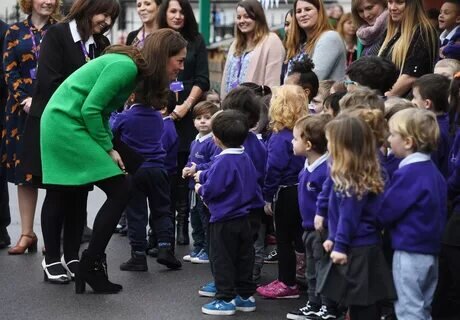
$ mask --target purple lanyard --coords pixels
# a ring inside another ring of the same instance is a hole
[[[81,48],[83,53],[85,57],[85,61],[88,62],[92,59],[91,58],[89,55],[88,51],[87,51],[85,46],[83,42],[84,41],[80,41]],[[94,56],[93,57],[94,59]]]
[[[29,28],[29,32],[31,36],[32,44],[33,42],[32,50],[36,58],[37,63],[39,58],[40,52],[40,50],[36,43],[35,36],[32,30],[32,29]],[[44,33],[42,36],[41,34],[41,39],[43,39]]]

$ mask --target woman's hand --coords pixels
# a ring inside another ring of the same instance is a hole
[[[347,263],[347,255],[336,251],[332,251],[331,255],[330,256],[332,260],[333,263],[336,264],[343,265]]]
[[[26,98],[21,102],[21,104],[22,106],[24,111],[28,114],[30,111],[31,104],[32,102],[32,98],[30,97]]]
[[[332,249],[334,244],[333,241],[329,240],[327,240],[323,243],[323,247],[326,252],[331,252]]]
[[[272,205],[272,203],[268,202],[266,202],[264,208],[264,212],[265,210],[266,215],[271,216],[273,216]]]
[[[189,110],[189,106],[186,104],[184,103],[180,105],[176,105],[175,109],[174,107],[174,112],[181,118],[185,117]]]
[[[119,154],[116,150],[113,149],[108,152],[113,161],[125,172],[125,166],[120,155]]]

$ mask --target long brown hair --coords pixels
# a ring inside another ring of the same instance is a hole
[[[311,56],[318,40],[324,31],[333,30],[333,29],[329,22],[324,6],[323,1],[321,0],[295,0],[294,5],[293,19],[291,25],[288,35],[286,46],[287,51],[286,60],[287,61],[293,57],[298,53],[300,45],[306,42],[305,49],[307,53]],[[318,20],[311,35],[311,38],[307,39],[307,35],[306,35],[304,30],[301,29],[298,23],[296,18],[296,14],[297,4],[300,1],[308,2],[313,5],[317,9],[318,13]]]
[[[269,28],[266,19],[264,11],[261,4],[256,0],[245,0],[238,2],[237,7],[244,8],[247,14],[251,19],[255,21],[255,28],[254,32],[253,41],[255,46],[263,40],[269,33]],[[246,48],[247,42],[246,36],[239,30],[235,23],[236,32],[235,51],[235,55],[238,56],[242,55]]]
[[[70,9],[69,14],[65,18],[63,22],[69,22],[72,20],[76,21],[78,31],[83,41],[86,42],[92,34],[92,17],[98,14],[109,14],[111,18],[111,25],[101,31],[102,34],[111,29],[115,22],[120,12],[120,3],[116,0],[76,0]]]
[[[326,125],[326,135],[328,139],[332,159],[331,172],[331,177],[334,182],[336,190],[349,196],[356,196],[360,198],[368,192],[377,193],[383,192],[384,188],[384,182],[381,174],[381,170],[377,155],[377,148],[374,136],[370,127],[365,121],[359,118],[346,115],[340,115]]]
[[[397,66],[400,71],[404,68],[405,61],[415,32],[418,28],[424,41],[430,48],[425,49],[430,51],[431,60],[434,62],[434,60],[437,55],[438,40],[436,31],[430,22],[426,14],[421,0],[405,0],[406,5],[403,14],[401,22],[394,22],[389,16],[386,36],[379,52],[379,56],[383,54],[392,38],[400,31],[401,35],[398,40],[394,43],[393,49],[391,55],[392,62]]]

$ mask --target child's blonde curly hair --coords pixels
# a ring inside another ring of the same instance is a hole
[[[294,127],[297,120],[308,114],[308,98],[304,91],[300,86],[294,85],[284,85],[273,89],[273,95],[270,104],[269,115],[270,121],[269,125],[274,132],[278,132],[286,128],[292,130]]]

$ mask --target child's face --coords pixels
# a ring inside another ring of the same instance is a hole
[[[390,144],[392,151],[397,158],[403,158],[410,154],[410,148],[408,151],[407,146],[407,139],[403,139],[403,137],[392,128],[391,124],[390,127],[390,134],[388,138],[388,141]]]
[[[429,104],[428,106],[427,102],[425,98],[424,100],[420,94],[419,89],[418,87],[413,87],[412,92],[413,98],[411,101],[413,104],[417,106],[417,108],[424,109],[429,109]]]
[[[214,94],[208,94],[206,97],[206,101],[212,102],[213,103],[219,106],[220,106],[220,99],[218,94],[216,93],[212,93]]]
[[[206,134],[210,132],[211,132],[211,120],[212,116],[210,113],[206,113],[201,115],[200,115],[195,118],[194,121],[195,128],[199,131],[200,134]]]
[[[292,138],[293,151],[294,155],[299,156],[306,156],[307,146],[307,145],[302,139],[300,130],[296,127],[294,127],[293,132],[293,140]]]
[[[457,6],[453,3],[445,2],[442,6],[440,10],[440,13],[438,17],[439,27],[442,30],[452,30],[456,25],[460,23],[460,18],[458,15],[457,10]]]
[[[321,94],[317,94],[312,100],[312,104],[314,107],[314,112],[317,113],[321,113],[323,109],[323,104],[324,98]]]

